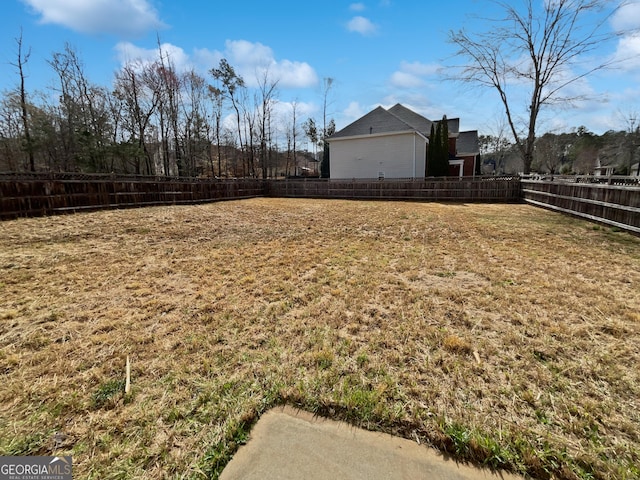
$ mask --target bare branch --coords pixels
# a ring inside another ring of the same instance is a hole
[[[28,155],[29,163],[29,168],[31,171],[35,171],[35,160],[33,148],[33,144],[30,133],[29,122],[29,118],[27,106],[27,99],[25,85],[25,81],[26,75],[24,71],[24,67],[28,61],[31,53],[30,49],[25,53],[23,53],[23,41],[22,30],[21,28],[20,35],[16,40],[17,48],[16,63],[11,63],[11,65],[17,68],[19,73],[20,81],[19,93],[20,97],[21,116],[25,139],[25,147]]]
[[[463,65],[453,69],[458,73],[457,81],[491,87],[497,92],[504,107],[507,120],[515,142],[522,155],[526,172],[531,168],[537,120],[541,109],[545,106],[561,100],[561,93],[566,87],[587,77],[595,72],[612,66],[610,61],[599,62],[585,69],[580,62],[603,42],[614,38],[620,33],[606,30],[607,22],[620,6],[607,9],[609,2],[593,0],[547,0],[540,9],[536,0],[525,0],[523,8],[503,1],[494,2],[505,12],[502,19],[492,21],[492,28],[485,32],[472,35],[464,31],[450,32],[449,42],[459,47],[456,56],[464,60]],[[518,90],[525,86],[529,91],[529,103],[524,106],[517,105],[512,90]],[[526,110],[528,118],[524,130],[527,134],[522,136],[515,114],[516,110]]]

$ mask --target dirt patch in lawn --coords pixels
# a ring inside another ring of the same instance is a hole
[[[425,203],[255,199],[198,206],[149,208],[1,222],[0,226],[0,455],[72,454],[77,478],[135,477],[149,478],[217,476],[256,418],[272,405],[287,403],[362,426],[420,440],[465,459],[543,478],[632,478],[640,476],[640,238],[526,205],[461,205]],[[124,395],[125,362],[130,356],[132,391]]]

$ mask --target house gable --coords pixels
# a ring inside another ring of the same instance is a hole
[[[388,111],[381,107],[377,108],[340,130],[330,137],[329,141],[345,138],[384,133],[385,134],[397,132],[406,132],[414,130],[410,125]]]
[[[378,107],[334,134],[328,140],[331,146],[331,178],[409,178],[424,177],[429,138],[432,127],[438,124],[400,104],[396,104],[388,110]],[[446,119],[449,135],[450,164],[461,175],[473,175],[478,151],[477,132],[459,132],[460,118]]]
[[[396,116],[417,131],[428,137],[430,134],[431,127],[433,122],[400,104],[396,104],[387,111]]]

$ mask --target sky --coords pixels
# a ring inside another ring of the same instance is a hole
[[[295,101],[298,118],[322,119],[324,78],[334,80],[327,95],[327,116],[335,119],[338,130],[379,105],[387,108],[400,103],[435,121],[443,116],[460,119],[461,130],[478,130],[482,134],[496,134],[503,122],[503,110],[495,90],[472,87],[446,78],[447,66],[456,63],[453,46],[446,41],[451,30],[483,31],[492,26],[486,19],[500,18],[503,14],[498,5],[488,0],[458,0],[446,2],[427,2],[423,0],[377,0],[349,1],[327,0],[323,2],[245,0],[239,1],[197,0],[4,0],[0,26],[0,91],[15,88],[19,80],[15,66],[18,36],[22,35],[23,50],[31,52],[26,68],[27,89],[53,93],[55,74],[47,62],[54,52],[62,52],[68,43],[77,51],[90,82],[105,86],[111,85],[116,71],[129,61],[154,59],[160,43],[178,69],[193,69],[214,83],[208,72],[225,57],[250,86],[268,69],[269,76],[277,81],[278,110],[285,116]],[[537,132],[567,132],[583,125],[595,133],[625,129],[625,121],[640,111],[640,35],[628,34],[601,44],[588,61],[595,63],[620,58],[615,69],[590,75],[570,87],[570,94],[586,95],[588,100],[559,105],[543,112]],[[606,21],[606,29],[640,29],[640,1],[634,0]]]

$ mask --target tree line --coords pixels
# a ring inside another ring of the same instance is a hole
[[[83,62],[75,48],[67,44],[62,51],[53,53],[47,62],[55,78],[53,87],[47,92],[29,92],[25,72],[31,52],[24,47],[21,34],[16,40],[15,70],[18,80],[17,88],[2,93],[0,100],[0,171],[44,171],[111,173],[149,175],[270,178],[303,175],[329,175],[328,143],[324,140],[335,132],[335,122],[326,117],[327,94],[332,85],[331,78],[324,81],[324,108],[321,123],[310,117],[301,123],[298,103],[292,101],[287,119],[275,113],[278,100],[278,81],[270,77],[268,70],[256,80],[257,86],[251,87],[225,58],[205,76],[193,70],[179,71],[159,42],[157,59],[153,61],[136,60],[128,63],[115,73],[111,89],[88,80]],[[313,153],[302,147],[309,141],[313,146]]]
[[[586,127],[582,126],[569,133],[546,133],[536,139],[533,145],[530,171],[540,173],[590,175],[595,174],[640,175],[640,128],[633,113],[626,120],[628,124],[625,130],[611,130],[599,135],[589,131]],[[523,171],[524,167],[519,149],[502,134],[484,135],[479,136],[481,156],[483,160],[482,172],[486,174],[518,173]]]

